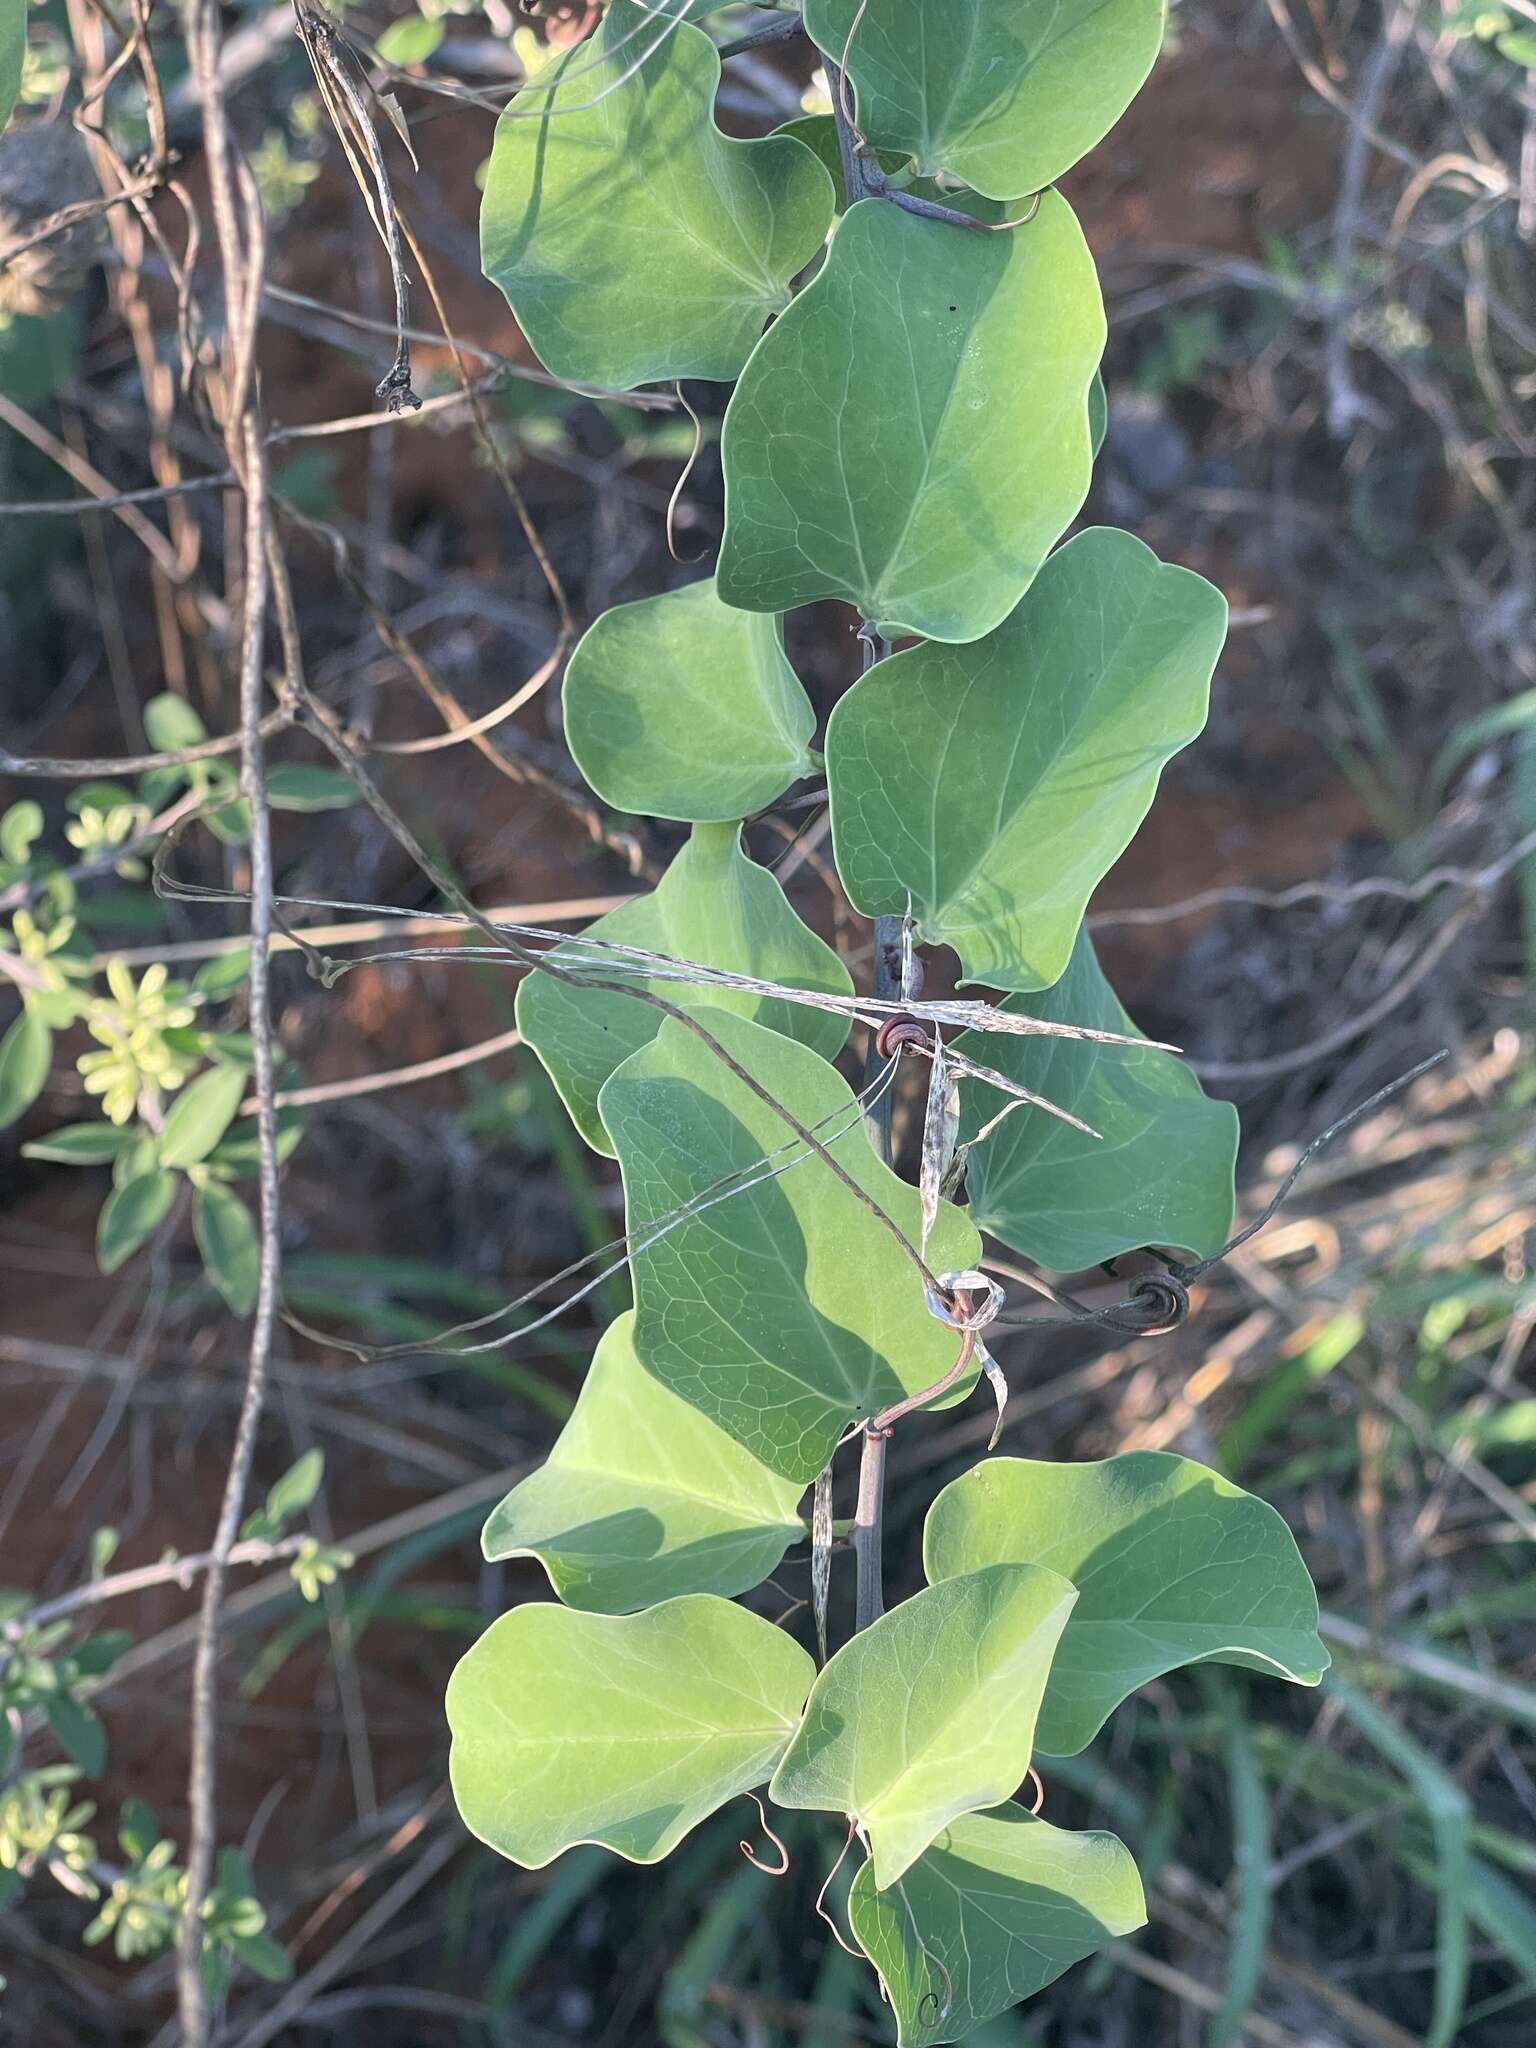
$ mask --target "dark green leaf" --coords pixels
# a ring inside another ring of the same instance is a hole
[[[0,1040],[0,1129],[17,1121],[40,1095],[47,1081],[52,1057],[52,1035],[42,1016],[29,1006],[24,1008]]]
[[[103,1207],[98,1218],[96,1245],[98,1264],[105,1275],[116,1271],[153,1233],[171,1209],[178,1186],[177,1175],[154,1166],[117,1186]]]
[[[1219,1252],[1231,1229],[1239,1122],[1232,1105],[1208,1099],[1191,1069],[1173,1054],[1151,1048],[1136,1050],[1057,1037],[968,1032],[955,1040],[955,1049],[1082,1119],[1101,1135],[1095,1140],[1047,1113],[975,1081],[964,1084],[961,1137],[967,1143],[1006,1109],[1003,1121],[967,1154],[966,1191],[974,1222],[1022,1254],[1058,1272],[1078,1271],[1145,1245],[1177,1247],[1207,1258]],[[1064,975],[1049,991],[1008,999],[1002,1007],[1041,1019],[1120,1033],[1137,1029],[1115,996],[1083,931]]]
[[[260,1240],[256,1223],[242,1199],[227,1187],[213,1181],[197,1191],[193,1208],[194,1232],[207,1276],[235,1314],[246,1315],[254,1308],[258,1291],[260,1267]]]
[[[80,1165],[100,1164],[113,1160],[140,1140],[142,1133],[136,1126],[116,1126],[103,1122],[60,1127],[42,1139],[30,1142],[22,1147],[23,1156],[47,1161]]]
[[[105,1730],[96,1714],[66,1691],[50,1696],[46,1704],[46,1716],[53,1733],[71,1759],[86,1776],[98,1776],[106,1762],[106,1741]]]

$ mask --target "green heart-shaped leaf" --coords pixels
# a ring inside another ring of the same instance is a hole
[[[843,216],[822,269],[758,345],[728,406],[723,432],[727,516],[716,581],[726,603],[776,613],[819,598],[842,597],[888,634],[918,633],[946,642],[973,641],[1010,612],[1083,501],[1091,471],[1087,392],[1102,353],[1106,326],[1094,265],[1070,207],[1049,191],[1027,227],[989,234],[912,216],[881,200],[862,201]]]
[[[654,892],[599,919],[583,937],[628,945],[786,985],[849,997],[852,983],[838,956],[797,917],[774,876],[745,857],[738,825],[696,827]],[[546,974],[527,976],[516,1000],[517,1025],[548,1071],[582,1135],[600,1153],[614,1150],[598,1110],[599,1091],[617,1065],[654,1037],[663,1020],[660,1011],[635,997],[561,983]],[[846,1016],[744,991],[680,981],[639,982],[688,1011],[705,1006],[728,1009],[799,1040],[830,1060],[842,1048],[850,1026]],[[555,963],[579,958],[599,976],[615,977],[579,940],[557,947],[549,957]]]
[[[952,1822],[893,1889],[878,1891],[870,1864],[860,1868],[849,1895],[848,1916],[855,1937],[880,1974],[898,2025],[898,2048],[921,2048],[961,2040],[989,2019],[1036,1993],[1105,1943],[1146,1924],[1145,1898],[1135,1862],[1113,1834],[1061,1830],[1011,1803]]]
[[[779,1805],[840,1813],[860,1822],[869,1839],[874,1885],[884,1891],[902,1877],[948,1824],[967,1813],[995,1804],[1013,1792],[1029,1770],[1036,1718],[1054,1651],[1077,1595],[1057,1573],[1028,1566],[993,1565],[928,1588],[889,1612],[841,1648],[816,1678],[802,1722],[771,1782],[771,1796]]]
[[[1041,1564],[1071,1580],[1080,1595],[1057,1653],[1039,1720],[1038,1746],[1045,1754],[1074,1755],[1088,1745],[1113,1710],[1137,1688],[1180,1666],[1209,1661],[1234,1664],[1310,1686],[1318,1683],[1330,1660],[1317,1634],[1318,1601],[1293,1537],[1276,1510],[1193,1461],[1160,1452],[1134,1452],[1097,1463],[1055,1464],[1008,1458],[985,1460],[941,1491],[928,1511],[923,1557],[930,1582],[944,1582],[1001,1560]]]
[[[936,34],[931,0],[849,0],[806,0],[806,31],[835,63],[847,52],[847,76],[855,88],[857,121],[872,144],[910,156],[921,175],[948,172],[997,200],[1034,192],[1051,184],[1099,142],[1124,112],[1152,68],[1164,34],[1165,0],[944,0],[942,33]]]
[[[1231,1229],[1239,1122],[1233,1105],[1208,1099],[1191,1069],[1173,1054],[1156,1049],[1133,1050],[1056,1037],[967,1032],[956,1039],[954,1049],[1079,1117],[1101,1135],[1095,1140],[1045,1112],[976,1081],[964,1084],[961,1137],[967,1144],[1004,1111],[1003,1120],[966,1155],[966,1192],[974,1221],[1026,1257],[1062,1273],[1081,1270],[1136,1247],[1162,1245],[1186,1249],[1203,1258],[1217,1254]],[[1124,1033],[1136,1032],[1100,967],[1086,931],[1080,933],[1066,972],[1049,990],[1001,1005],[1044,1020]]]
[[[747,613],[721,603],[712,579],[610,609],[597,619],[572,654],[563,694],[567,743],[584,777],[603,800],[619,810],[692,822],[724,822],[742,819],[774,802],[793,781],[812,773],[818,764],[808,748],[815,728],[815,713],[783,651],[778,618]]]
[[[795,1512],[803,1487],[770,1472],[722,1430],[643,1369],[634,1351],[634,1314],[625,1314],[603,1334],[573,1413],[543,1467],[522,1481],[496,1508],[483,1531],[486,1558],[537,1555],[561,1600],[574,1608],[624,1613],[684,1593],[738,1594],[762,1582],[805,1531]]]
[[[956,1334],[929,1314],[916,1265],[870,1207],[698,1035],[669,1019],[652,1042],[625,1061],[602,1090],[599,1107],[622,1167],[637,1313],[635,1347],[647,1370],[710,1417],[778,1474],[807,1484],[821,1471],[846,1424],[933,1385],[956,1360]],[[746,1073],[814,1136],[914,1247],[920,1232],[919,1195],[876,1158],[847,1082],[816,1053],[755,1023],[715,1010],[699,1010],[699,1021]],[[962,1213],[942,1203],[927,1254],[935,1273],[970,1268],[980,1241]],[[696,1210],[655,1236],[658,1225],[689,1202]]]
[[[622,388],[661,378],[735,378],[768,320],[789,303],[789,283],[820,246],[831,216],[831,183],[811,152],[788,136],[742,141],[725,138],[712,119],[721,63],[709,36],[693,26],[647,25],[633,7],[615,7],[593,37],[552,61],[527,85],[499,120],[480,216],[484,273],[502,289],[541,362],[556,376]]]
[[[815,1671],[809,1656],[782,1630],[724,1599],[696,1594],[624,1618],[585,1614],[550,1604],[523,1605],[498,1619],[459,1662],[449,1681],[445,1704],[453,1738],[449,1774],[464,1822],[479,1839],[526,1868],[541,1868],[564,1849],[583,1842],[598,1843],[637,1863],[656,1863],[718,1806],[766,1780],[790,1738]]]
[[[963,647],[918,646],[879,663],[841,699],[828,725],[827,762],[837,866],[852,903],[868,916],[915,911],[925,941],[953,946],[969,978],[1016,991],[1049,987],[1067,966],[1088,897],[1146,816],[1165,760],[1197,734],[1205,723],[1210,679],[1225,631],[1226,605],[1219,592],[1192,572],[1165,566],[1138,540],[1114,529],[1091,529],[1054,554],[1012,615],[983,641]]]

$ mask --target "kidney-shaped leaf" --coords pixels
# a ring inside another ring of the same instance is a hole
[[[1215,588],[1189,571],[1165,565],[1133,536],[1102,527],[1080,534],[1050,558],[1011,617],[983,640],[961,648],[924,645],[882,661],[842,698],[828,726],[827,761],[837,865],[851,900],[865,915],[901,914],[910,900],[925,940],[954,947],[969,977],[1014,990],[1049,987],[1067,966],[1088,896],[1128,842],[1150,806],[1162,767],[1205,723],[1210,680],[1225,631],[1226,603]]]
[[[609,609],[593,623],[571,657],[563,694],[567,742],[584,777],[604,801],[621,810],[693,822],[737,821],[771,804],[792,782],[816,769],[809,747],[815,724],[814,711],[783,651],[778,618],[744,612],[721,603],[712,579]]]
[[[1109,131],[1145,81],[1162,42],[1165,0],[944,0],[941,34],[929,0],[838,0],[806,0],[807,32],[836,63],[847,49],[847,75],[855,88],[858,123],[872,144],[909,155],[921,173],[950,172],[986,195],[1002,199],[1033,192],[1054,182]]]
[[[600,1110],[621,1162],[633,1256],[637,1352],[646,1369],[709,1416],[777,1473],[806,1484],[821,1471],[845,1425],[937,1382],[956,1358],[956,1334],[928,1314],[917,1266],[879,1217],[708,1044],[675,1020],[666,1020],[655,1040],[624,1062],[601,1091]],[[914,1247],[920,1234],[919,1195],[876,1158],[847,1082],[815,1052],[745,1019],[705,1008],[698,1020],[744,1072],[805,1127]],[[942,1204],[927,1253],[934,1272],[969,1268],[979,1253],[979,1239],[961,1212]],[[688,1202],[700,1206],[658,1235],[657,1226]]]
[[[861,1822],[870,1842],[874,1885],[883,1891],[902,1877],[950,1822],[1011,1795],[1029,1770],[1036,1718],[1051,1661],[1076,1596],[1071,1585],[1052,1571],[1029,1566],[991,1565],[926,1589],[882,1617],[839,1650],[815,1680],[804,1718],[772,1781],[771,1796],[779,1805],[841,1813]]]
[[[898,2026],[898,2048],[921,2048],[961,2040],[989,2019],[1042,1989],[1075,1963],[1146,1922],[1145,1899],[1135,1862],[1113,1834],[1061,1830],[1011,1804],[953,1821],[894,1888],[878,1891],[868,1863],[856,1874],[847,1908],[854,1936],[881,1976]]]
[[[750,860],[741,849],[738,825],[696,827],[653,893],[602,917],[584,935],[795,987],[845,996],[852,994],[851,978],[836,954],[798,918],[773,875]],[[533,975],[522,981],[515,1009],[520,1031],[548,1070],[580,1131],[595,1149],[610,1154],[613,1149],[598,1110],[599,1091],[616,1066],[653,1037],[663,1021],[660,1011],[637,998]],[[850,1021],[838,1013],[731,988],[669,980],[642,983],[681,1008],[693,1009],[705,1004],[748,1016],[833,1058],[846,1040]],[[555,964],[579,958],[601,977],[605,966],[576,940],[556,948],[549,957]]]
[[[734,1595],[758,1584],[775,1569],[789,1545],[805,1535],[795,1511],[803,1486],[772,1473],[711,1421],[644,1370],[634,1353],[633,1314],[625,1314],[603,1334],[573,1413],[544,1465],[519,1484],[493,1512],[483,1532],[484,1555],[493,1560],[531,1553],[540,1559],[558,1596],[573,1608],[622,1613],[688,1592]]]
[[[728,380],[737,376],[768,318],[789,304],[789,282],[819,248],[831,216],[832,185],[814,155],[791,137],[728,140],[715,125],[712,110],[721,64],[711,39],[695,26],[647,23],[639,9],[611,7],[596,34],[547,66],[523,89],[498,123],[481,213],[482,268],[505,294],[530,343],[553,375],[626,388],[651,379],[693,377]]]
[[[1291,1532],[1275,1509],[1191,1460],[1160,1452],[1134,1452],[1096,1463],[1058,1464],[1007,1458],[985,1460],[941,1491],[928,1513],[923,1544],[928,1579],[941,1583],[1001,1560],[1041,1564],[1069,1579],[1080,1595],[1056,1656],[1039,1719],[1038,1746],[1044,1754],[1075,1755],[1091,1741],[1115,1707],[1139,1687],[1179,1666],[1208,1661],[1235,1664],[1311,1686],[1319,1681],[1330,1660],[1317,1634],[1317,1598]]]
[[[1225,1241],[1231,1226],[1239,1121],[1233,1105],[1208,1099],[1191,1069],[1174,1055],[1148,1046],[1140,1051],[1057,1037],[962,1033],[954,1049],[1074,1114],[1101,1135],[1096,1139],[983,1083],[967,1082],[962,1099],[962,1140],[969,1141],[1004,1111],[1003,1120],[967,1154],[966,1189],[974,1222],[1019,1252],[1061,1273],[1080,1270],[1139,1246],[1166,1245],[1213,1257]],[[1080,933],[1066,972],[1051,989],[1001,1005],[1041,1019],[1120,1033],[1136,1032],[1103,974],[1088,935]]]
[[[459,1662],[449,1681],[445,1704],[453,1738],[449,1771],[460,1813],[475,1836],[522,1866],[537,1869],[575,1843],[596,1842],[639,1864],[660,1861],[698,1823],[731,1798],[765,1781],[784,1750],[815,1672],[810,1658],[787,1634],[728,1600],[695,1594],[622,1618],[580,1613],[552,1604],[523,1605],[498,1619]]]
[[[862,201],[846,212],[823,267],[759,344],[728,406],[723,433],[727,520],[716,577],[722,598],[747,610],[777,612],[820,598],[844,598],[888,634],[917,633],[946,642],[974,641],[1007,616],[1082,503],[1091,469],[1087,397],[1106,333],[1093,261],[1069,206],[1050,191],[1027,227],[987,234],[912,216],[881,200]]]

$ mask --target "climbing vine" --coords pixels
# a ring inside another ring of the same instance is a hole
[[[1056,181],[1110,130],[1150,71],[1163,33],[1163,0],[944,0],[941,36],[933,0],[810,0],[781,24],[820,50],[834,110],[745,142],[715,124],[721,57],[700,5],[613,3],[591,39],[552,57],[501,117],[481,214],[483,262],[552,374],[623,389],[680,377],[734,383],[722,430],[726,515],[715,575],[608,611],[574,650],[563,687],[570,748],[598,798],[619,810],[687,823],[690,836],[654,890],[557,947],[521,985],[517,1019],[589,1144],[620,1163],[635,1306],[606,1329],[577,1407],[544,1467],[517,1485],[485,1527],[487,1557],[536,1556],[557,1598],[503,1615],[468,1652],[449,1683],[453,1789],[473,1832],[526,1868],[587,1842],[648,1864],[741,1794],[834,1817],[863,1858],[846,1903],[852,1940],[878,1973],[902,2045],[957,2041],[1145,1917],[1141,1878],[1120,1841],[1056,1827],[1016,1795],[1087,1745],[1132,1691],[1180,1665],[1218,1661],[1313,1685],[1326,1667],[1314,1594],[1293,1539],[1275,1511],[1189,1459],[1151,1452],[1068,1466],[991,1455],[937,1493],[925,1521],[925,1587],[884,1611],[881,1547],[886,1446],[988,1379],[1003,1425],[1007,1386],[986,1342],[1002,1302],[981,1235],[1056,1273],[1152,1248],[1162,1264],[1125,1313],[1180,1316],[1192,1267],[1220,1255],[1231,1227],[1237,1120],[1174,1054],[1137,1033],[1094,958],[1084,907],[1152,803],[1163,763],[1200,732],[1227,616],[1218,591],[1125,533],[1094,528],[1062,542],[1084,501],[1103,424],[1104,315],[1091,255]],[[852,908],[873,921],[874,986],[865,994],[743,846],[743,821],[824,775],[838,875]],[[866,664],[824,730],[783,649],[781,614],[826,598],[854,607]],[[740,1602],[808,1542],[814,1595],[804,1630]],[[889,1107],[900,1073],[923,1074],[915,1184],[896,1172]],[[924,1000],[923,960],[944,946],[975,996]],[[830,1580],[852,1553],[855,1629],[834,1650]],[[871,1044],[857,1088],[836,1065],[855,1027]],[[832,1491],[857,1462],[857,1510],[840,1536]]]

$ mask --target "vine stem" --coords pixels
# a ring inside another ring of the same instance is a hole
[[[188,51],[202,100],[204,153],[224,281],[226,316],[220,397],[226,453],[244,494],[245,512],[240,584],[239,720],[240,788],[250,815],[249,1020],[259,1148],[259,1271],[244,1388],[198,1615],[192,1681],[186,1882],[177,1949],[176,1979],[181,2048],[207,2048],[210,2030],[209,2000],[202,1980],[203,1912],[212,1885],[217,1823],[217,1676],[224,1591],[255,1452],[268,1381],[279,1284],[280,1225],[275,1108],[275,1063],[269,987],[269,950],[274,927],[274,881],[270,818],[264,778],[263,714],[265,626],[269,598],[284,594],[281,561],[270,544],[266,454],[255,375],[255,348],[266,256],[265,227],[256,181],[236,150],[229,130],[219,67],[221,24],[217,0],[186,0],[184,20]]]
[[[883,1510],[888,1433],[875,1420],[867,1426],[862,1440],[858,1495],[852,1537],[856,1571],[855,1630],[862,1631],[883,1613]],[[895,1001],[901,998],[902,919],[884,916],[874,919],[873,987],[876,998]],[[892,1163],[892,1090],[884,1088],[873,1097],[865,1124],[877,1156],[888,1166]],[[866,621],[860,631],[866,673],[891,650],[872,622]],[[851,175],[849,166],[859,162],[839,110],[839,135],[844,147],[845,176]],[[875,1077],[880,1061],[872,1044],[865,1076],[866,1086]],[[833,79],[833,107],[841,109],[841,94],[838,82]]]

